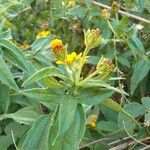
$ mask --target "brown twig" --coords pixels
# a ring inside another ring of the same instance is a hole
[[[130,141],[123,143],[109,149],[112,150],[123,150],[129,146],[136,145],[134,144],[139,144],[135,141],[131,141],[129,142]],[[150,137],[147,137],[139,140],[140,142],[144,142],[148,140],[150,140]],[[148,145],[146,146],[139,150],[148,150],[146,149],[150,148],[150,145]]]
[[[134,15],[124,11],[120,10],[117,12],[122,15],[125,15],[131,18],[144,22],[150,24],[150,20],[143,18],[139,16]],[[103,4],[99,2],[93,1],[93,5],[94,4],[101,7],[111,10],[111,7],[107,5]]]
[[[110,138],[101,138],[103,139],[99,139],[86,144],[78,148],[80,149],[84,148],[97,143],[105,141],[110,140]]]

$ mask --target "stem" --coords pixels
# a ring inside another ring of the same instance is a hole
[[[80,86],[87,81],[91,79],[96,75],[98,74],[98,70],[95,71],[82,81],[79,83],[78,82],[78,86]]]
[[[116,37],[117,37],[117,35],[115,31],[114,30],[114,29],[111,24],[109,20],[107,18],[107,22],[109,27]]]
[[[150,24],[150,20],[146,19],[136,15],[131,14],[127,12],[120,10],[117,12],[122,15],[125,15],[131,18],[133,18],[140,21],[144,22],[148,24]],[[103,8],[105,8],[111,10],[111,7],[107,5],[103,4],[99,2],[93,1],[93,5],[94,4]]]
[[[71,81],[74,82],[74,80],[72,74],[73,73],[72,70],[71,71],[67,64],[65,64],[66,70],[68,74]]]
[[[85,61],[86,57],[87,53],[88,55],[89,49],[86,47],[82,57],[81,60],[81,64],[80,65],[78,73],[77,71],[76,80],[76,85],[79,83],[80,79],[80,75]]]
[[[92,142],[86,144],[78,148],[81,149],[94,144],[105,141],[112,139],[110,138],[102,138],[104,139],[99,139]]]
[[[117,54],[116,39],[117,41],[118,37],[114,29],[109,20],[107,20],[107,22],[109,26],[109,27],[114,34],[114,41],[113,39],[114,47],[114,51],[115,63],[117,70],[117,76],[120,77],[120,72],[118,63]],[[120,94],[122,95],[120,103],[122,106],[123,102],[123,98],[124,99],[127,101],[128,101],[125,96],[124,94]],[[122,85],[120,80],[118,80],[118,84],[120,89],[122,89]],[[116,19],[118,23],[118,17],[116,14]]]

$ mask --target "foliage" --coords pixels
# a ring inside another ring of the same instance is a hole
[[[133,142],[126,147],[136,149],[143,148],[149,142],[144,140],[149,136],[150,131],[150,84],[149,80],[150,70],[150,28],[146,23],[135,20],[126,15],[123,16],[118,13],[119,8],[123,10],[136,15],[150,19],[150,4],[149,0],[145,0],[131,1],[132,0],[114,2],[111,10],[104,9],[93,3],[93,0],[63,0],[17,0],[13,1],[7,0],[0,0],[0,7],[1,8],[0,17],[0,87],[0,150],[50,150],[63,150],[92,149],[96,150],[101,149],[108,150],[120,144],[119,138]],[[98,0],[98,2],[111,6],[111,1]]]

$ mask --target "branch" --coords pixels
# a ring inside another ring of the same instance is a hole
[[[124,11],[120,10],[117,12],[122,15],[125,15],[131,18],[133,18],[140,21],[150,24],[150,20],[143,18],[139,16],[134,15]],[[101,7],[111,10],[111,7],[107,5],[103,4],[99,2],[93,1],[93,5],[94,4]]]
[[[104,139],[99,139],[92,142],[86,144],[78,148],[81,149],[94,144],[105,141],[110,140],[110,138],[102,138]]]

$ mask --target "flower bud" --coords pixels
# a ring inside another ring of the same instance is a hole
[[[96,126],[97,119],[97,115],[91,114],[93,115],[89,115],[87,119],[87,125],[91,126],[93,128],[97,127]]]
[[[88,49],[92,49],[100,45],[101,41],[101,38],[100,31],[97,27],[97,29],[91,29],[93,30],[88,29],[88,30],[85,34],[85,44],[87,48]]]
[[[56,39],[52,40],[50,44],[50,49],[51,47],[56,57],[57,61],[61,61],[64,62],[66,58],[67,54],[67,52],[66,47],[65,47],[60,39]]]
[[[113,13],[117,13],[119,10],[119,4],[118,6],[117,2],[114,1],[111,6],[112,11]]]
[[[109,19],[110,15],[109,10],[107,9],[103,9],[101,12],[101,16],[105,19]]]
[[[106,79],[107,75],[108,77],[110,73],[113,72],[114,68],[115,68],[113,63],[111,59],[105,58],[102,57],[99,62],[96,69],[98,70],[100,75],[101,79]]]

